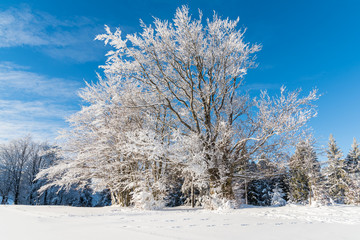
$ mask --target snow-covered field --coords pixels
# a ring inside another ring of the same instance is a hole
[[[360,239],[360,207],[346,206],[312,207],[290,205],[283,207],[249,207],[236,210],[231,210],[219,212],[200,209],[180,208],[170,208],[159,211],[142,211],[134,209],[126,209],[117,207],[83,208],[56,206],[0,206],[0,240],[45,240],[53,239],[70,240],[74,239],[78,240],[122,239],[228,239],[286,239],[291,240],[318,239],[334,240],[345,239]]]

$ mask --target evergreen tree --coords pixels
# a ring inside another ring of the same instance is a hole
[[[353,204],[359,204],[360,202],[360,151],[359,147],[355,138],[354,137],[353,143],[349,152],[345,160],[345,169],[348,175],[349,179],[348,185],[348,189],[346,193],[346,203]]]
[[[320,166],[311,140],[308,139],[297,144],[296,149],[294,154],[290,160],[290,179],[289,183],[290,187],[290,199],[295,202],[303,202],[309,200],[310,205],[315,192],[314,190],[318,183],[320,171]]]
[[[253,162],[254,165],[250,167],[251,172],[249,172],[249,179],[253,179],[249,183],[247,195],[250,204],[254,205],[263,206],[268,206],[273,205],[273,199],[274,189],[277,187],[279,192],[284,193],[288,191],[285,182],[286,177],[283,171],[280,169],[269,160],[267,156],[262,155],[256,164]],[[287,196],[288,195],[284,194],[282,195],[286,203]],[[286,205],[280,203],[276,205]]]
[[[335,202],[340,203],[345,203],[346,196],[345,195],[349,188],[348,184],[349,180],[348,175],[345,169],[345,161],[341,151],[337,145],[333,135],[330,135],[328,146],[327,154],[328,160],[328,166],[325,171],[326,181],[326,185],[329,195]]]
[[[286,200],[284,198],[286,194],[283,191],[281,187],[277,184],[276,183],[275,187],[272,192],[271,205],[274,206],[282,206],[286,205]]]
[[[272,193],[271,179],[266,178],[268,179],[261,179],[252,181],[249,185],[248,189],[248,193],[249,203],[253,205],[262,206],[267,206],[271,205]]]
[[[360,164],[360,150],[357,142],[355,138],[354,137],[352,147],[349,152],[345,160],[345,168],[348,173],[359,173],[360,171],[359,162]]]

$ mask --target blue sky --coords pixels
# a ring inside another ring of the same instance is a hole
[[[329,134],[333,133],[342,150],[347,154],[354,136],[360,140],[360,93],[360,1],[255,1],[210,1],[171,1],[167,0],[141,1],[137,0],[127,1],[94,0],[82,1],[47,1],[43,0],[27,1],[1,0],[0,5],[0,141],[2,142],[31,133],[35,139],[53,142],[58,130],[67,126],[63,118],[80,109],[81,102],[77,95],[79,88],[84,87],[84,81],[96,81],[96,73],[102,70],[97,67],[105,62],[105,54],[108,49],[102,42],[92,40],[96,35],[103,33],[103,26],[107,23],[111,28],[120,27],[124,34],[138,32],[140,18],[146,23],[151,23],[154,16],[163,19],[171,19],[177,7],[187,3],[194,16],[200,8],[205,17],[210,17],[214,10],[221,16],[233,19],[240,17],[240,26],[248,28],[244,39],[252,43],[260,43],[264,46],[257,59],[258,68],[250,71],[246,78],[247,85],[254,90],[265,89],[276,90],[283,84],[291,90],[301,88],[306,92],[316,87],[322,95],[318,103],[318,117],[309,122],[320,145],[326,145]]]

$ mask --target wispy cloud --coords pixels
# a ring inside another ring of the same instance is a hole
[[[0,100],[0,142],[4,142],[16,138],[21,137],[30,133],[35,137],[33,138],[43,141],[47,140],[53,142],[60,129],[66,127],[64,117],[69,115],[75,111],[68,109],[63,106],[49,103],[45,103],[37,101],[35,102],[30,102],[14,100]]]
[[[32,72],[26,67],[7,62],[0,62],[0,142],[4,142],[14,138],[20,137],[29,133],[33,134],[35,139],[53,141],[60,129],[66,127],[65,118],[78,110],[79,97],[76,94],[77,90],[82,86],[80,82],[57,78],[52,78]]]
[[[100,43],[93,41],[96,34],[102,31],[102,26],[87,18],[83,17],[75,17],[71,19],[59,19],[54,16],[43,12],[33,11],[27,7],[21,8],[11,8],[4,10],[0,10],[0,48],[10,47],[27,46],[35,47],[39,50],[54,58],[67,59],[71,59],[80,62],[84,62],[96,60],[103,55],[103,49]]]
[[[26,95],[32,96],[32,98],[41,97],[49,97],[54,98],[59,97],[58,101],[59,100],[63,100],[71,98],[77,98],[76,90],[81,87],[81,83],[77,82],[59,78],[53,78],[35,73],[31,72],[27,67],[19,66],[15,64],[7,62],[0,62],[0,92],[2,93],[2,97],[6,96],[10,97],[11,96],[19,98],[19,95],[15,96],[14,94],[18,94],[21,93],[22,97],[26,97]]]

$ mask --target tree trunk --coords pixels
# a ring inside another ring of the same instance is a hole
[[[3,195],[1,204],[3,205],[7,204],[8,196],[7,195]]]
[[[14,203],[16,206],[19,202],[19,195],[20,191],[19,186],[16,186],[15,188],[14,199]]]
[[[48,190],[45,190],[44,194],[44,198],[43,203],[44,205],[48,205],[47,202],[47,198]]]
[[[195,206],[195,202],[194,189],[194,185],[192,181],[191,186],[191,207],[194,208]]]
[[[226,199],[231,200],[235,199],[235,198],[232,186],[232,178],[231,176],[227,176],[226,179],[225,183],[222,184],[222,197]]]
[[[244,186],[245,184],[245,190],[244,188],[245,192],[245,204],[248,205],[248,184],[246,179],[245,178],[245,182]]]

